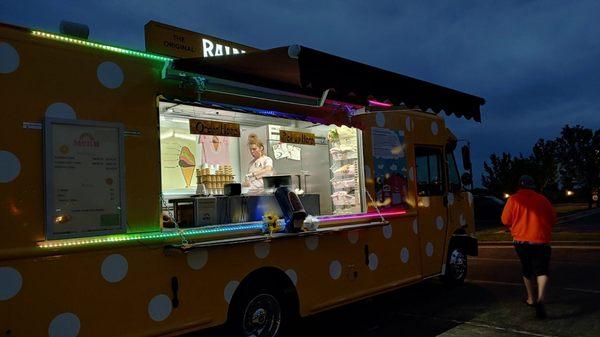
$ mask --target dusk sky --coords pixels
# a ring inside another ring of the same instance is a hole
[[[483,162],[492,153],[507,152],[528,154],[538,138],[555,138],[565,124],[580,124],[596,130],[600,127],[600,1],[357,1],[353,0],[341,1],[141,1],[50,1],[2,0],[0,4],[0,22],[57,32],[61,19],[83,23],[90,26],[90,40],[144,50],[144,23],[154,20],[263,49],[293,44],[298,44],[483,97],[487,102],[482,108],[482,123],[446,116],[449,126],[459,138],[468,138],[472,143],[476,182],[480,181]]]

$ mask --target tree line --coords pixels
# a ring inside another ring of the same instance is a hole
[[[573,127],[566,125],[562,130],[559,137],[552,140],[539,139],[533,147],[530,156],[519,155],[514,157],[509,153],[505,152],[500,155],[494,154],[490,155],[489,161],[484,161],[484,172],[482,176],[482,185],[490,194],[502,197],[506,194],[513,194],[518,188],[518,180],[521,175],[527,174],[535,178],[538,190],[554,201],[563,200],[567,197],[566,193],[572,194],[572,200],[587,201],[591,206],[593,194],[597,193],[600,188],[600,129],[594,130],[578,125]]]

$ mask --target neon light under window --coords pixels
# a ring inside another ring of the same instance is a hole
[[[369,99],[368,101],[370,105],[384,107],[392,107],[393,105],[394,104],[383,102],[382,102],[375,100]]]
[[[354,214],[348,215],[344,215],[324,216],[318,218],[320,222],[329,222],[345,220],[371,219],[389,216],[396,216],[405,214],[408,212],[405,210],[395,210],[397,211],[392,211],[377,213],[376,212],[372,213]]]
[[[58,240],[39,242],[38,246],[42,248],[54,248],[111,243],[117,242],[138,241],[175,238],[179,237],[183,234],[186,238],[196,238],[199,236],[221,233],[229,233],[249,231],[258,231],[262,233],[264,226],[262,223],[246,223],[244,224],[238,224],[215,226],[184,230],[181,233],[176,231],[133,234],[111,235],[109,236]]]

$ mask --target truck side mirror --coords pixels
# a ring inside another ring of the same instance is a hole
[[[464,172],[461,177],[461,181],[464,187],[465,186],[471,186],[473,181],[472,178],[471,174],[467,172]]]
[[[472,167],[472,165],[470,157],[470,149],[469,147],[465,145],[466,146],[462,146],[461,151],[463,167],[465,171],[470,171]]]
[[[451,153],[456,149],[457,145],[457,140],[453,138],[449,138],[446,144],[446,151],[447,153]]]

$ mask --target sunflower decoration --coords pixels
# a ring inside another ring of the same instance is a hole
[[[335,142],[339,141],[339,134],[336,128],[332,128],[334,129],[330,129],[327,135],[327,138],[329,142]]]
[[[267,226],[267,230],[272,234],[272,233],[277,232],[283,229],[279,221],[278,223],[279,217],[276,213],[268,212],[263,215],[263,221],[266,225]]]

